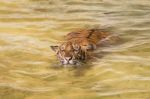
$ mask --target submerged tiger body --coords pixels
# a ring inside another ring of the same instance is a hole
[[[63,65],[69,64],[73,64],[74,65],[87,59],[88,59],[88,57],[89,53],[97,48],[97,47],[101,42],[103,40],[109,37],[111,34],[101,29],[88,29],[90,30],[85,29],[87,30],[82,30],[74,32],[72,32],[66,35],[66,42],[63,43],[59,46],[51,46],[51,49],[56,52],[58,58]]]

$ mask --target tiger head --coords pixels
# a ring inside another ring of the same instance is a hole
[[[65,65],[69,64],[74,65],[79,64],[81,60],[82,61],[86,59],[87,50],[83,47],[80,45],[76,43],[68,42],[66,42],[64,43],[59,46],[50,46],[52,50],[56,52],[57,57],[62,64]]]

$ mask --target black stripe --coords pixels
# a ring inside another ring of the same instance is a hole
[[[95,30],[96,29],[91,29],[89,35],[88,34],[87,38],[90,38]]]
[[[81,49],[81,55],[79,59],[81,60],[85,60],[86,55],[85,51],[82,51]]]

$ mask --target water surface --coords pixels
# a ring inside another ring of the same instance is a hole
[[[0,99],[150,99],[150,27],[150,0],[76,0],[6,0],[0,0]],[[122,40],[117,42],[121,44],[98,48],[97,52],[103,57],[96,58],[96,60],[89,62],[78,68],[59,68],[55,53],[48,47],[51,45],[59,45],[63,40],[63,36],[71,31],[82,28],[101,27],[99,26],[109,27],[111,31],[117,35],[119,35]]]

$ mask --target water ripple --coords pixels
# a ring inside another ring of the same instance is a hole
[[[114,90],[109,92],[103,93],[102,92],[97,95],[102,96],[110,96],[123,94],[130,93],[135,93],[133,94],[142,93],[149,93],[150,91],[150,90],[142,90],[136,89],[132,89],[128,90],[130,89],[126,90],[128,89],[120,90],[116,91],[116,89]]]

